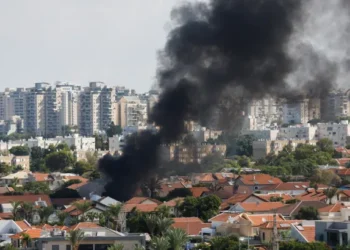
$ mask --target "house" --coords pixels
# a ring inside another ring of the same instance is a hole
[[[287,219],[294,219],[302,207],[314,207],[318,209],[321,208],[325,207],[328,205],[326,203],[318,201],[302,201],[292,204],[288,204],[282,207],[276,209],[276,212],[281,214]]]
[[[333,170],[335,173],[336,174],[344,180],[350,181],[350,169],[348,168],[343,168],[341,169],[335,169]],[[339,161],[341,159],[336,159],[340,162],[337,163],[340,164],[344,164],[340,166],[346,165],[347,160],[343,161]]]
[[[110,246],[116,244],[120,244],[124,245],[124,250],[134,250],[136,245],[145,247],[145,234],[125,234],[109,229],[110,228],[101,227],[93,223],[88,222],[84,222],[73,226],[69,228],[55,228],[54,230],[50,230],[36,229],[29,232],[33,239],[32,244],[36,246],[37,249],[70,249],[70,243],[67,238],[69,235],[69,231],[78,229],[84,232],[84,238],[80,244],[79,249],[82,250],[89,250],[93,249],[98,250],[105,250]],[[17,234],[16,237],[13,237],[13,246],[18,247],[17,243],[21,241],[16,241],[20,234]]]
[[[203,192],[201,196],[215,195],[217,196],[224,202],[228,199],[234,194],[233,191],[233,186],[217,186],[215,190],[204,192]]]
[[[12,166],[21,166],[24,172],[25,171],[29,171],[30,167],[30,157],[29,155],[25,156],[17,156],[10,154],[8,155],[0,155],[0,161],[1,163],[5,163]]]
[[[134,197],[124,203],[127,205],[128,204],[155,204],[159,205],[163,203],[159,201],[158,200],[147,197]]]
[[[340,190],[339,192],[338,190],[337,197],[338,201],[350,202],[350,190]]]
[[[15,235],[10,236],[11,240],[11,244],[15,247],[20,249],[35,248],[33,249],[37,248],[37,242],[40,237],[43,230],[40,228],[29,228],[19,233],[13,234]],[[23,237],[25,234],[29,236],[31,240],[24,245],[24,242],[22,241]]]
[[[222,210],[226,210],[237,203],[246,201],[251,195],[252,194],[236,194],[232,196],[220,205],[220,209]],[[258,199],[254,202],[264,202],[264,200],[260,199]]]
[[[274,216],[276,216],[276,221],[278,222],[285,221],[282,215],[278,214],[273,214],[269,213],[263,214],[251,214],[243,213],[235,217],[231,217],[228,221],[223,223],[219,226],[216,229],[218,235],[233,235],[246,237],[259,236],[260,234],[260,226],[267,222],[273,221]]]
[[[223,172],[221,173],[214,173],[213,176],[217,183],[222,184],[228,184],[233,185],[235,180],[238,176],[232,173],[229,173]]]
[[[279,193],[293,195],[300,195],[304,193],[310,186],[310,182],[288,182],[284,183],[280,183],[273,186],[273,185],[260,189],[261,194],[268,194]],[[318,188],[319,190],[328,188],[328,186],[319,183]]]
[[[235,185],[248,187],[251,191],[255,191],[263,189],[268,187],[272,187],[276,185],[277,184],[284,183],[278,178],[274,177],[267,174],[252,174],[250,175],[241,175],[236,179],[235,184]]]
[[[205,236],[214,236],[215,234],[215,230],[211,229],[211,223],[203,223],[203,221],[196,217],[181,217],[179,218],[173,218],[174,224],[173,222],[172,227],[177,228],[183,229],[189,236],[200,236],[198,235]]]
[[[346,158],[350,157],[350,149],[346,149],[345,147],[339,147],[335,148],[335,151],[340,154],[341,157]]]
[[[160,189],[158,192],[159,197],[166,197],[169,193],[170,192],[176,189],[180,189],[185,188],[185,185],[181,182],[180,181],[178,182],[165,183],[161,184]]]
[[[15,190],[11,187],[5,186],[4,187],[0,187],[0,195],[2,195],[6,193],[12,192]]]
[[[212,173],[194,173],[193,175],[192,173],[191,181],[193,185],[202,184],[208,184],[208,185],[213,183],[217,180],[214,178]]]
[[[202,196],[204,194],[202,193],[209,192],[211,191],[206,187],[194,187],[190,188],[191,191],[193,196],[197,198]]]
[[[280,202],[258,202],[254,203],[240,202],[230,207],[231,208],[227,211],[238,213],[270,213],[271,211],[285,206],[286,205]]]
[[[285,220],[277,221],[276,219],[276,227],[278,232],[279,240],[282,241],[289,240],[291,236],[291,226],[293,223],[297,223],[301,221],[295,220]],[[260,239],[263,244],[271,244],[273,239],[273,233],[274,225],[273,220],[266,222],[259,227],[259,233]]]
[[[311,221],[307,220],[308,221],[304,221],[297,223],[292,223],[291,226],[291,238],[292,238],[297,241],[305,243],[315,242],[315,221]]]
[[[350,162],[350,158],[337,158],[339,159],[335,159],[339,166],[346,167],[349,162]]]
[[[338,245],[342,246],[346,246],[349,244],[350,240],[350,221],[337,222],[333,221],[315,221],[315,240],[319,241],[324,242],[329,246],[333,248],[337,246]]]
[[[166,206],[170,208],[170,213],[175,216],[178,216],[179,210],[178,210],[180,205],[183,203],[184,199],[184,198],[179,197],[181,198],[175,198],[160,205],[157,207]]]
[[[225,213],[221,213],[213,217],[208,220],[211,224],[211,227],[215,229],[219,227],[224,223],[231,223],[233,222],[233,218],[237,217],[240,213],[235,213],[223,212]]]
[[[34,177],[31,172],[25,171],[21,171],[2,177],[0,180],[0,185],[4,186],[12,184],[15,179],[17,183],[16,185],[24,185],[25,183],[35,181]]]
[[[156,211],[156,210],[159,205],[154,203],[152,204],[124,204],[123,208],[126,213],[129,213],[135,210],[142,212],[152,212]]]
[[[3,246],[5,242],[5,244],[11,243],[11,241],[10,236],[11,236],[17,233],[21,232],[29,227],[30,225],[28,222],[24,221],[16,221],[18,222],[11,220],[0,220],[0,246]]]
[[[350,220],[350,202],[337,202],[337,203],[329,205],[325,207],[321,208],[318,209],[320,219],[323,220],[341,221]]]
[[[324,192],[325,191],[315,191],[314,189],[310,189],[305,192],[299,195],[295,196],[295,200],[296,199],[300,201],[318,201],[327,202],[327,197]],[[336,200],[336,197],[335,198]]]

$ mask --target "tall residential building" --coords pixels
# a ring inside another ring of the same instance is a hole
[[[26,104],[26,98],[27,90],[23,88],[18,88],[15,90],[10,92],[10,94],[13,106],[13,114],[17,116],[19,116],[23,119],[25,118]]]
[[[282,118],[282,106],[280,102],[275,99],[271,98],[265,98],[260,100],[254,100],[250,101],[247,105],[245,127],[248,130],[263,129],[271,125],[272,122],[279,122]]]
[[[322,118],[325,120],[333,120],[338,117],[346,117],[350,116],[350,89],[346,90],[336,90],[330,93],[327,98],[324,99],[322,103],[323,104],[322,109]]]
[[[288,124],[305,124],[314,119],[319,119],[320,117],[320,99],[304,99],[300,101],[294,101],[286,102],[283,106],[283,123]]]
[[[0,120],[6,120],[10,119],[11,116],[14,115],[14,106],[11,97],[10,91],[6,90],[5,92],[1,92],[0,95]]]
[[[121,126],[121,127],[132,126],[143,126],[147,124],[147,106],[148,108],[147,100],[143,99],[142,98],[141,100],[139,96],[124,96],[119,100],[118,104],[119,108],[119,118],[117,124]]]
[[[47,83],[36,83],[34,88],[28,90],[25,96],[25,101],[26,105],[24,121],[24,128],[26,132],[34,134],[38,136],[47,136],[46,127],[47,118],[46,105],[46,91],[51,85]]]
[[[117,106],[115,104],[115,90],[107,87],[104,83],[100,82],[91,82],[89,87],[85,88],[82,92],[80,96],[80,134],[88,136],[88,135],[92,135],[106,129],[113,122],[113,118],[117,116],[115,114]]]

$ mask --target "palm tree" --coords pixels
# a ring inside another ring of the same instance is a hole
[[[162,206],[158,206],[156,210],[158,216],[160,217],[167,218],[171,216],[171,209],[170,207],[165,205],[160,205]]]
[[[115,230],[118,230],[118,218],[120,214],[122,208],[122,204],[114,204],[109,206],[106,212],[108,213],[109,217],[111,217],[115,222]]]
[[[166,234],[169,229],[174,222],[171,218],[165,218],[157,217],[156,222],[157,227],[157,231],[158,235],[162,235]]]
[[[94,218],[99,218],[99,217],[98,213],[94,212],[88,212],[86,215],[87,219],[92,222],[96,219]]]
[[[64,225],[64,223],[67,217],[68,217],[68,213],[63,211],[58,211],[56,215],[57,215],[58,220],[58,224],[60,225]]]
[[[69,236],[67,238],[71,245],[71,249],[74,250],[78,250],[79,246],[81,242],[84,238],[84,232],[79,229],[75,230],[71,230],[69,233]]]
[[[40,210],[38,210],[41,222],[42,223],[47,223],[48,221],[49,216],[53,214],[54,212],[54,208],[51,206],[47,206],[49,207],[42,207],[38,209]]]
[[[169,239],[166,237],[153,237],[153,238],[151,242],[151,249],[154,250],[168,250],[170,247]]]
[[[88,211],[92,204],[90,201],[85,201],[81,202],[76,202],[72,204],[76,207],[76,209],[80,211],[82,215],[81,217],[81,221],[85,221],[85,216],[84,216],[87,211]]]
[[[184,230],[177,228],[172,228],[168,230],[166,235],[169,240],[169,243],[171,247],[171,249],[176,250],[181,250],[187,241],[188,237],[188,236]]]
[[[175,211],[175,217],[179,217],[180,215],[180,207],[183,201],[182,199],[176,199],[175,202],[174,213]]]
[[[27,221],[31,223],[32,222],[34,207],[33,203],[25,202],[24,201],[21,205],[22,210],[24,215],[24,217]]]
[[[12,216],[14,221],[19,220],[20,218],[19,211],[20,213],[21,205],[21,201],[15,201],[11,203],[12,205]]]
[[[330,188],[329,188],[324,191],[324,193],[326,196],[329,202],[329,204],[332,204],[332,198],[336,195],[338,190],[336,189],[338,188],[332,188],[334,187]]]
[[[29,234],[25,233],[23,233],[21,239],[21,241],[23,248],[26,248],[31,244],[32,240],[32,239]]]
[[[109,250],[123,250],[124,249],[124,245],[122,244],[115,244],[110,246],[106,249]]]
[[[156,231],[157,227],[157,219],[158,217],[154,214],[146,214],[144,219],[149,233],[152,237],[153,236],[155,231]]]

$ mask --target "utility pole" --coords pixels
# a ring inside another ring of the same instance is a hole
[[[273,227],[272,244],[272,250],[279,250],[279,245],[278,241],[279,241],[278,237],[277,222],[277,217],[276,210],[274,210],[273,219]]]

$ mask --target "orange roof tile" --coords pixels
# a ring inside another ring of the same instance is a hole
[[[74,230],[88,228],[100,228],[102,227],[96,224],[97,223],[87,222],[81,222],[77,224],[70,227],[71,230]]]
[[[346,166],[347,163],[350,162],[350,158],[339,158],[334,160],[338,161],[337,162],[339,166]]]
[[[251,203],[246,203],[242,202],[244,203],[236,203],[243,208],[245,212],[257,212],[270,211],[284,206],[286,205],[280,202],[265,202],[257,203],[253,202]]]
[[[19,221],[15,221],[15,222],[23,231],[29,229],[33,227],[27,222],[28,221],[23,220]]]
[[[254,194],[252,195],[263,200],[267,202],[269,202],[270,201],[272,197],[277,197],[275,198],[281,197],[283,202],[284,201],[290,200],[295,198],[291,195],[282,193],[283,194]]]
[[[23,234],[28,234],[32,239],[36,239],[40,238],[42,229],[32,228],[33,229],[28,229],[23,231],[23,232],[18,233],[11,236],[10,237],[10,238],[15,239],[21,239],[23,236]]]
[[[239,215],[239,213],[220,213],[220,214],[213,217],[208,220],[208,221],[213,222],[213,221],[220,222],[227,222],[231,216],[231,218],[233,218]]]
[[[277,229],[290,229],[292,223],[298,223],[302,221],[300,220],[283,220],[281,221],[277,221],[276,224]],[[274,228],[274,224],[273,221],[269,221],[265,223],[261,225],[260,224],[260,228],[268,229],[272,229]]]
[[[193,196],[195,197],[199,197],[205,192],[209,192],[210,190],[206,187],[193,187],[189,190],[191,190]]]
[[[33,173],[33,175],[36,181],[41,182],[50,180],[49,179],[49,174],[47,173]]]
[[[199,235],[202,229],[202,228],[211,227],[211,223],[203,223],[199,218],[193,217],[189,217],[191,218],[173,218],[174,222],[173,226],[171,227],[183,229],[188,235]]]
[[[307,242],[311,242],[315,241],[315,226],[302,226],[302,230],[298,229],[299,228],[295,226],[294,228],[299,231],[300,234],[305,238]]]
[[[238,176],[232,173],[214,173],[213,176],[214,174],[214,179],[215,177],[218,181],[219,180],[234,179],[238,177]]]
[[[155,211],[158,206],[158,204],[126,204],[122,207],[124,208],[126,212],[131,212],[134,208],[139,211],[144,212],[151,212]]]
[[[339,212],[340,212],[342,208],[346,208],[345,207],[342,203],[337,203],[321,208],[318,209],[319,212],[322,213]]]
[[[124,203],[127,204],[141,204],[145,202],[147,199],[147,201],[151,201],[156,204],[158,204],[158,205],[162,203],[163,202],[158,201],[158,200],[147,197],[134,197]]]
[[[174,207],[176,206],[176,202],[179,201],[180,205],[184,200],[184,198],[178,197],[180,198],[175,198],[160,205],[160,206],[163,205],[170,207]]]
[[[253,174],[249,175],[241,175],[237,178],[242,181],[244,185],[271,185],[283,183],[279,178],[274,177],[267,174]]]
[[[11,219],[13,217],[12,213],[0,213],[0,218],[3,219]]]
[[[240,215],[241,217],[242,218],[247,220],[251,222],[253,227],[259,226],[266,223],[267,222],[273,221],[274,214],[247,214],[245,213]],[[281,221],[285,221],[284,217],[280,214],[277,214],[276,217],[276,221],[281,222]]]
[[[48,195],[44,194],[25,194],[23,195],[4,195],[0,196],[0,204],[6,203],[10,203],[16,201],[20,201],[34,203],[34,202],[39,200],[40,198],[43,202],[44,200],[48,206],[52,206],[51,201]]]
[[[323,191],[318,191],[310,190],[300,195],[296,196],[295,195],[295,199],[302,201],[325,201],[327,198]]]
[[[213,182],[216,180],[212,177],[214,176],[210,173],[206,174],[202,174],[204,175],[200,176],[199,182]]]

